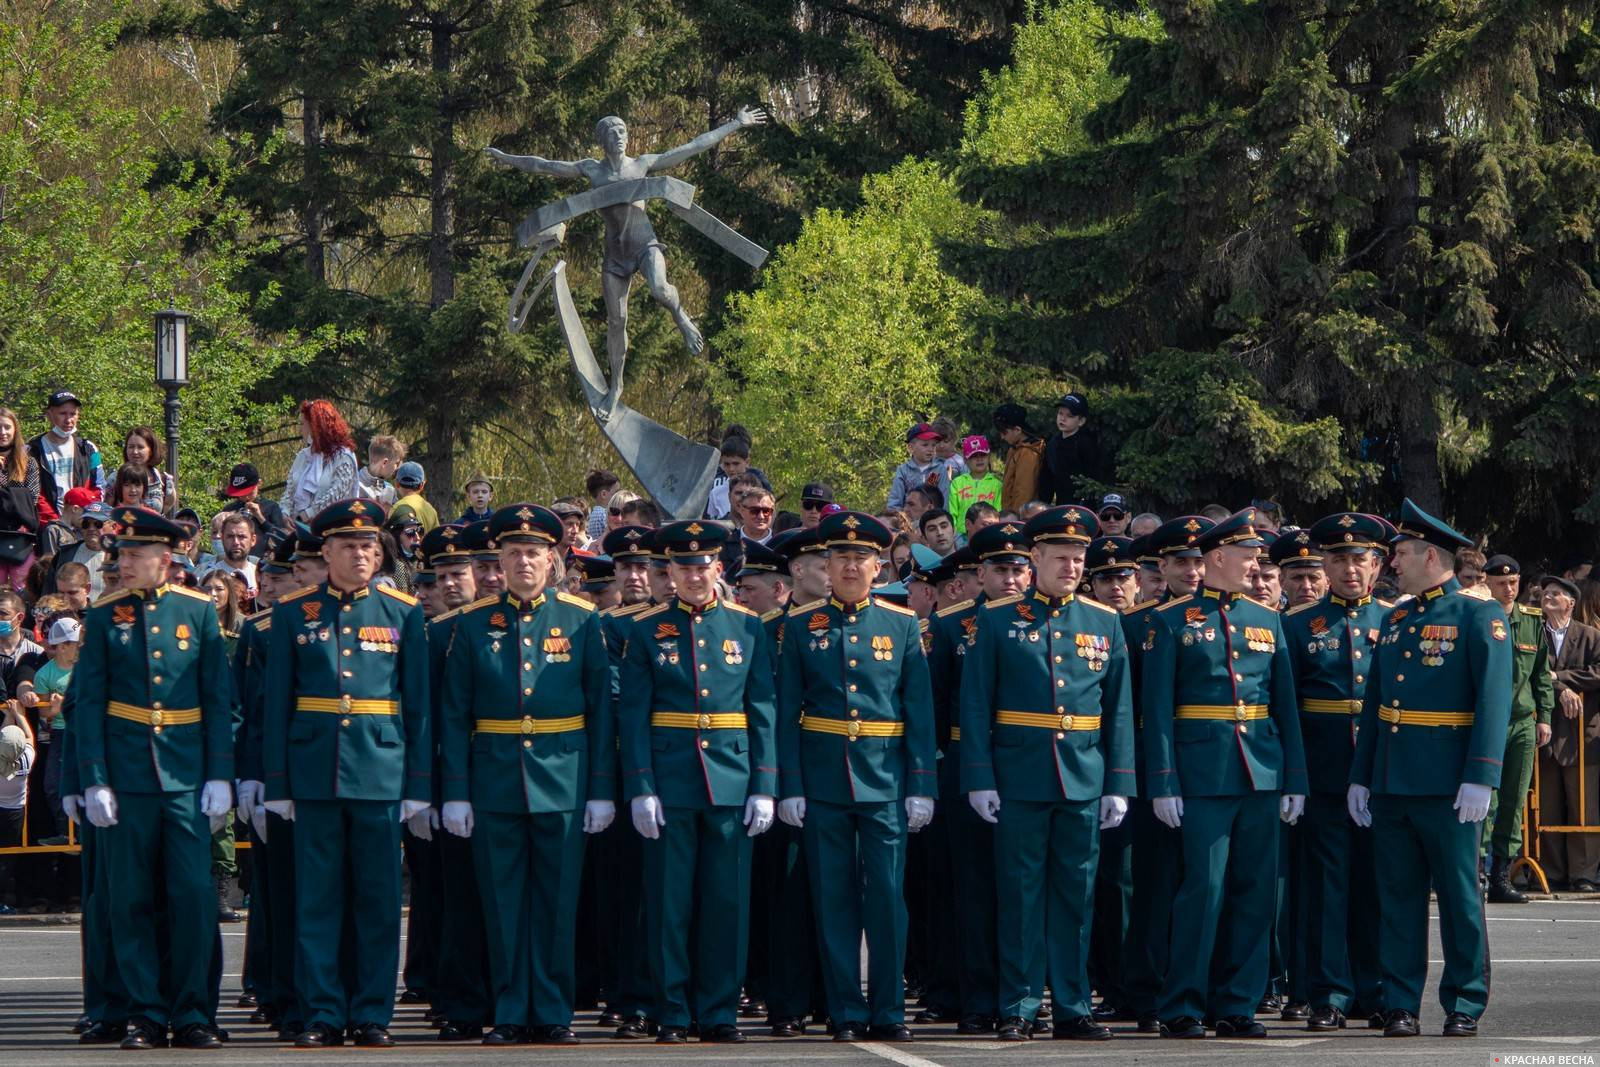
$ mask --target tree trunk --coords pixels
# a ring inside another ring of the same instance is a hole
[[[441,14],[432,29],[432,69],[442,91],[431,151],[431,230],[428,252],[431,309],[436,310],[454,297],[454,268],[453,245],[455,225],[454,186],[453,96],[450,90],[454,26]]]
[[[323,187],[322,120],[319,101],[307,95],[302,102],[302,133],[304,157],[303,171],[304,199],[302,206],[302,228],[304,236],[306,269],[312,281],[319,285],[325,283],[325,260],[323,206],[324,191]]]
[[[427,459],[427,485],[424,497],[440,512],[441,520],[446,521],[454,517],[452,505],[454,481],[454,453],[457,431],[454,411],[441,410],[436,406],[428,415],[426,439]]]

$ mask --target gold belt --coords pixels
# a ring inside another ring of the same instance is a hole
[[[346,696],[335,698],[307,697],[296,697],[295,710],[300,711],[341,714],[388,715],[395,715],[400,713],[399,701],[374,699],[357,699]]]
[[[997,710],[994,721],[998,724],[1028,727],[1059,731],[1077,730],[1082,731],[1098,730],[1101,726],[1101,715],[1072,715],[1066,714],[1056,715],[1007,710]]]
[[[497,719],[479,719],[474,721],[473,733],[527,735],[571,732],[584,729],[586,724],[585,715],[549,719],[539,719],[527,716],[515,720]]]
[[[954,742],[959,742],[961,739],[961,729],[957,726],[952,726],[949,731],[949,741]]]
[[[1307,713],[1349,715],[1355,715],[1360,713],[1363,701],[1359,700],[1347,700],[1303,698],[1301,702],[1301,710]]]
[[[120,719],[158,728],[165,726],[196,724],[202,721],[201,708],[165,709],[157,707],[149,708],[116,701],[107,701],[107,714]]]
[[[710,729],[747,729],[748,723],[746,713],[709,713],[703,714],[672,712],[652,712],[650,718],[650,726],[655,727],[705,730]]]
[[[862,721],[853,719],[849,720],[814,717],[806,713],[801,720],[801,728],[806,731],[846,736],[853,740],[859,736],[876,737],[893,737],[904,736],[906,725],[902,722]]]
[[[1174,718],[1180,720],[1207,720],[1241,722],[1268,718],[1268,707],[1264,705],[1249,705],[1242,703],[1235,705],[1182,705],[1175,708]]]
[[[1475,720],[1474,712],[1423,711],[1387,707],[1379,707],[1379,717],[1382,721],[1395,724],[1396,729],[1401,725],[1438,727],[1472,726]]]

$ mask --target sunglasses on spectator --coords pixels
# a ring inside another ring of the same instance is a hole
[[[619,517],[623,514],[623,509],[619,507],[610,507],[608,510],[608,515],[612,516]]]
[[[1124,511],[1114,508],[1109,508],[1099,512],[1099,518],[1115,521],[1123,518],[1127,515]]]
[[[827,507],[830,502],[823,500],[802,500],[802,508],[807,511],[816,510],[821,510]]]
[[[103,528],[104,524],[102,521],[84,519],[80,523],[80,527],[99,529]]]
[[[752,514],[759,516],[771,516],[774,512],[774,508],[769,506],[745,505],[744,510]]]

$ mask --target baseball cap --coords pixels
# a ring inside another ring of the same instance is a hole
[[[810,501],[831,502],[835,499],[833,489],[825,483],[816,482],[805,484],[802,490],[801,497],[802,501]]]
[[[961,446],[964,458],[969,458],[976,454],[991,454],[991,448],[986,437],[982,435],[971,435],[962,439]]]
[[[70,390],[62,389],[50,394],[47,401],[47,408],[53,408],[69,402],[81,405],[82,403],[79,397]]]
[[[92,521],[104,524],[113,521],[113,511],[104,503],[97,500],[86,506],[82,517],[83,521]]]
[[[9,781],[17,778],[20,772],[22,759],[28,746],[27,736],[20,726],[12,724],[0,728],[0,776]]]
[[[239,463],[234,466],[230,473],[228,484],[224,491],[226,496],[237,498],[248,495],[260,482],[260,474],[252,464],[246,463]]]
[[[1057,402],[1057,408],[1065,409],[1074,416],[1082,417],[1088,414],[1087,403],[1084,397],[1075,392],[1069,392],[1060,397]]]
[[[81,625],[75,617],[65,616],[53,621],[47,636],[47,643],[52,645],[73,642],[78,642],[81,638]]]
[[[425,473],[421,465],[414,461],[406,461],[399,466],[394,479],[398,485],[408,488],[419,488],[425,483]]]
[[[1097,514],[1104,514],[1107,510],[1115,509],[1124,513],[1128,510],[1124,498],[1121,494],[1111,493],[1104,496],[1097,510]]]
[[[99,490],[90,487],[76,486],[67,490],[64,496],[64,503],[69,506],[85,507],[100,500],[101,496]]]
[[[907,442],[915,440],[936,440],[941,438],[940,434],[932,428],[930,424],[923,422],[915,423],[907,432],[906,437]]]

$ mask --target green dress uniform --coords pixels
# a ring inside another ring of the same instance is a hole
[[[1383,1011],[1382,979],[1377,960],[1379,917],[1371,835],[1358,830],[1348,818],[1346,795],[1362,703],[1372,671],[1383,618],[1393,605],[1366,595],[1349,601],[1330,592],[1317,602],[1293,608],[1283,616],[1284,633],[1293,666],[1304,749],[1317,757],[1308,764],[1309,789],[1301,831],[1303,847],[1297,871],[1306,919],[1298,954],[1304,960],[1312,1029],[1338,1028],[1346,1014],[1371,1014]],[[1321,520],[1309,530],[1310,540],[1323,553],[1384,551],[1384,528],[1372,516],[1341,512]],[[1326,1017],[1327,1008],[1339,1012],[1339,1017]]]
[[[938,788],[929,676],[914,612],[870,599],[848,604],[832,597],[791,608],[786,619],[780,654],[778,748],[783,798],[805,798],[803,829],[828,1010],[837,1034],[858,1035],[863,1026],[893,1028],[904,1026],[904,961],[907,915],[903,887],[908,819],[903,802],[909,797],[934,798]],[[818,538],[832,551],[843,545],[887,549],[889,530],[871,516],[841,511],[821,520]],[[860,943],[864,931],[868,948],[868,996],[861,996]]]
[[[165,584],[148,591],[123,590],[104,597],[88,610],[79,662],[75,670],[76,706],[72,731],[82,787],[109,786],[117,798],[118,822],[95,833],[97,849],[104,849],[112,942],[117,969],[126,988],[128,1017],[175,1030],[211,1023],[209,979],[217,930],[215,894],[210,874],[210,828],[200,802],[204,782],[233,780],[233,685],[215,609],[206,595]],[[124,541],[173,543],[181,528],[144,509],[120,509]],[[155,916],[165,898],[166,944],[158,943]]]
[[[1208,1014],[1246,1032],[1266,984],[1274,908],[1279,793],[1304,796],[1307,780],[1290,659],[1276,608],[1204,585],[1197,595],[1175,599],[1157,608],[1143,649],[1142,690],[1147,786],[1153,798],[1182,798],[1181,834],[1184,870],[1174,902],[1170,962],[1158,1011],[1173,1033],[1190,1032]],[[1249,508],[1199,534],[1195,545],[1203,551],[1224,543],[1259,548]]]
[[[774,676],[768,639],[756,613],[718,598],[699,606],[678,599],[635,614],[628,624],[619,678],[618,724],[625,798],[657,797],[665,816],[657,837],[643,847],[648,940],[656,989],[654,1017],[664,1034],[698,1020],[702,1038],[724,1037],[735,1026],[747,948],[752,840],[744,828],[749,798],[775,796],[777,789]],[[657,532],[656,542],[673,562],[712,564],[726,539],[724,528],[694,521],[669,524]]]
[[[1428,965],[1429,886],[1437,896],[1444,961],[1438,996],[1446,1012],[1475,1020],[1485,1011],[1489,993],[1488,943],[1477,873],[1480,825],[1459,821],[1454,803],[1464,783],[1493,789],[1499,782],[1511,709],[1512,647],[1505,613],[1486,594],[1464,591],[1453,577],[1389,611],[1381,628],[1376,660],[1365,694],[1350,783],[1369,789],[1374,852],[1383,859],[1377,870],[1381,928],[1379,955],[1391,1032],[1397,1031],[1395,1012],[1418,1016]],[[1426,540],[1448,553],[1468,541],[1407,501],[1399,525],[1399,537]]]
[[[471,835],[487,935],[497,1044],[519,1037],[566,1043],[575,999],[575,933],[584,844],[583,820],[586,803],[615,797],[615,732],[611,711],[609,665],[599,618],[590,602],[549,589],[526,601],[507,591],[461,608],[446,656],[440,720],[442,797],[446,804],[470,802],[475,825]],[[538,505],[515,504],[497,510],[491,518],[491,534],[501,547],[519,540],[552,546],[561,536],[560,518]]]
[[[1102,797],[1135,794],[1131,692],[1126,644],[1117,612],[1097,602],[1072,595],[1054,598],[1037,591],[987,602],[977,618],[976,639],[962,673],[960,708],[962,791],[997,791],[1001,800],[993,845],[996,877],[1000,1016],[1033,1024],[1042,1001],[1048,967],[1057,1031],[1067,1035],[1091,1015],[1088,958]],[[1022,528],[1013,522],[989,527],[975,536],[973,548],[983,559],[1009,562],[1023,558],[1030,541],[1087,544],[1097,532],[1097,519],[1085,509],[1065,505],[1040,512]]]
[[[272,609],[263,714],[263,761],[267,802],[294,802],[296,984],[308,1043],[320,1028],[341,1039],[346,1028],[387,1027],[392,1017],[399,956],[401,897],[400,813],[402,799],[427,804],[432,793],[432,745],[426,634],[422,612],[413,597],[375,582],[347,592],[325,583],[284,596]],[[368,534],[377,528],[379,508],[355,499],[331,505],[312,519],[312,533],[321,538]]]
[[[1510,891],[1507,868],[1522,846],[1523,813],[1537,751],[1536,725],[1550,725],[1556,702],[1551,656],[1541,609],[1518,603],[1508,618],[1513,661],[1512,707],[1500,787],[1496,792],[1488,820],[1491,828],[1488,837],[1491,859],[1491,890]],[[1485,574],[1520,573],[1515,560],[1498,556],[1487,564]]]

